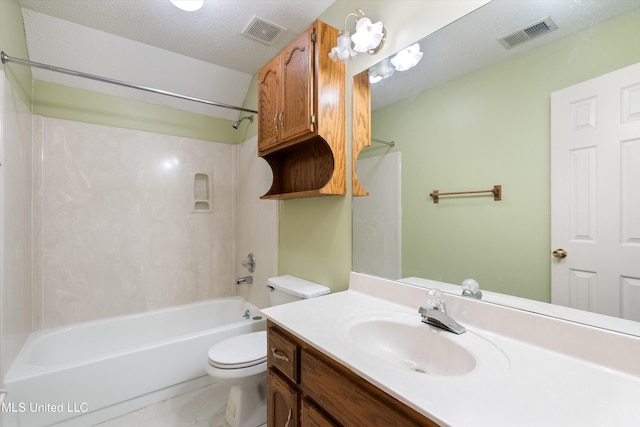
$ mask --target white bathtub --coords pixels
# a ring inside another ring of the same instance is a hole
[[[264,330],[267,325],[258,308],[238,296],[195,303],[137,314],[104,319],[35,332],[30,336],[6,376],[5,387],[8,393],[2,409],[8,426],[27,427],[55,425],[89,425],[132,410],[130,402],[137,400],[149,404],[144,398],[164,390],[180,389],[179,385],[204,377],[200,381],[209,381],[205,369],[208,347],[219,341],[238,334]],[[244,317],[247,310],[249,319]]]

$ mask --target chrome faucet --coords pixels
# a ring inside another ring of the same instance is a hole
[[[247,284],[252,284],[253,282],[253,276],[244,276],[246,277],[241,277],[236,279],[235,283],[236,285]]]
[[[422,317],[421,321],[423,322],[457,334],[461,334],[467,331],[466,329],[447,314],[444,298],[441,291],[437,289],[430,289],[427,294],[428,296],[428,305],[419,307],[418,311]]]

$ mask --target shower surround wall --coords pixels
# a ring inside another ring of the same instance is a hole
[[[0,69],[0,388],[5,375],[32,329],[33,306],[32,301],[32,273],[31,254],[33,250],[32,239],[31,191],[32,187],[32,125],[31,114],[28,108],[13,89],[4,72]]]
[[[235,146],[125,129],[34,116],[35,151],[42,154],[40,173],[36,173],[35,216],[40,217],[40,250],[35,253],[35,266],[41,266],[40,277],[34,281],[34,298],[41,306],[41,319],[37,319],[35,330],[111,316],[138,312],[205,299],[232,295],[235,276],[234,235],[234,166]],[[211,174],[212,212],[193,212],[193,178],[196,173]]]

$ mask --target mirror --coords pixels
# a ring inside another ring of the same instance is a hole
[[[640,323],[551,306],[551,274],[553,261],[551,241],[550,93],[639,62],[640,52],[635,43],[640,39],[640,0],[593,1],[550,1],[494,0],[470,14],[419,41],[423,57],[418,66],[375,83],[369,82],[371,100],[370,135],[354,126],[354,157],[358,154],[354,186],[359,183],[370,195],[360,198],[354,188],[353,213],[353,270],[394,279],[403,279],[428,285],[428,280],[450,283],[455,293],[464,279],[472,278],[478,281],[487,301],[489,296],[502,303],[591,322],[607,321],[607,327],[638,335]],[[496,39],[532,25],[549,16],[558,28],[507,49]],[[429,193],[486,190],[501,185],[501,201],[495,201],[492,193],[442,196],[436,205]],[[354,92],[367,84],[365,74],[354,77]],[[374,142],[360,152],[357,142],[363,138],[395,143]],[[354,103],[354,123],[358,123],[357,111]]]

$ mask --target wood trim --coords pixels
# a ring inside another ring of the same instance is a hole
[[[319,190],[318,195],[324,195],[328,194],[341,195],[346,194],[346,153],[345,144],[346,132],[345,125],[346,107],[345,102],[346,80],[346,67],[342,62],[330,60],[329,54],[335,43],[339,34],[339,30],[319,20],[315,23],[317,36],[315,57],[316,77],[316,90],[315,105],[317,128],[317,134],[324,139],[331,149],[333,156],[333,173],[331,179]]]
[[[367,196],[368,192],[364,189],[358,179],[356,165],[357,159],[360,151],[371,144],[371,101],[369,75],[366,70],[353,77],[353,103],[352,118],[353,122],[352,127],[352,191],[354,196]]]

